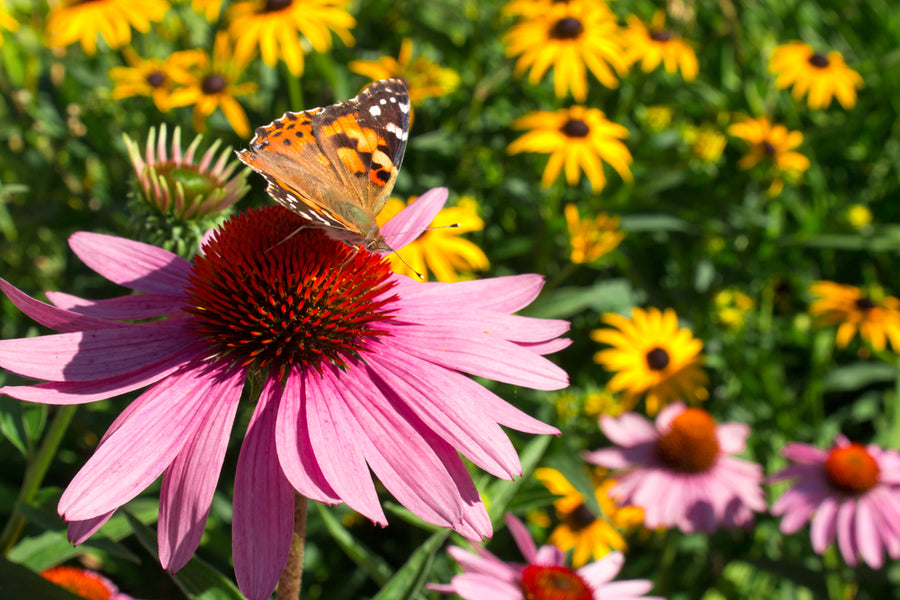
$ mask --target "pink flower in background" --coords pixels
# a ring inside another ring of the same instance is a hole
[[[885,551],[894,559],[900,558],[900,453],[870,445],[853,444],[843,436],[839,436],[831,450],[824,450],[802,443],[792,443],[785,446],[781,454],[793,463],[772,477],[771,481],[792,480],[793,485],[775,501],[771,509],[772,514],[783,517],[779,528],[786,534],[793,534],[809,522],[813,549],[820,555],[836,540],[846,563],[856,567],[859,557],[875,570],[882,566]]]
[[[767,505],[761,488],[762,470],[758,464],[732,457],[744,449],[750,427],[737,423],[717,424],[708,412],[676,402],[662,410],[654,423],[635,413],[626,413],[617,418],[602,416],[600,423],[603,433],[617,446],[584,453],[588,462],[623,472],[614,476],[618,482],[608,493],[621,502],[641,507],[645,512],[644,525],[649,528],[678,526],[684,533],[711,532],[720,527],[743,527],[751,524],[754,512],[764,511]]]
[[[53,306],[34,300],[1,279],[0,288],[25,314],[60,334],[0,341],[0,366],[13,373],[48,383],[0,388],[0,393],[23,400],[56,405],[90,402],[149,387],[117,417],[92,456],[64,491],[57,510],[69,523],[69,539],[81,544],[120,507],[162,475],[158,547],[163,568],[178,571],[198,547],[246,379],[257,380],[261,391],[242,443],[234,481],[233,554],[238,585],[250,599],[268,598],[285,563],[291,541],[295,493],[329,504],[343,502],[380,525],[387,524],[369,469],[401,504],[429,523],[446,526],[475,541],[492,534],[488,515],[459,453],[493,475],[510,479],[521,472],[517,453],[500,425],[531,433],[558,433],[556,429],[527,416],[462,373],[538,389],[565,388],[566,373],[542,356],[565,347],[566,322],[513,316],[536,297],[544,283],[538,275],[524,275],[449,284],[419,282],[391,273],[386,259],[335,241],[282,208],[275,206],[235,216],[210,238],[193,264],[157,247],[106,235],[76,232],[70,239],[71,248],[88,266],[111,281],[142,293],[95,301],[56,292],[47,294]],[[422,230],[447,201],[446,188],[429,191],[381,229],[384,234]],[[416,236],[406,233],[389,238],[399,248]]]
[[[76,596],[90,600],[137,600],[131,596],[121,593],[113,582],[96,572],[80,568],[65,566],[57,566],[40,572],[40,576],[67,590]]]
[[[565,553],[555,546],[547,545],[538,548],[522,522],[510,514],[505,517],[507,525],[527,563],[505,562],[477,545],[475,554],[453,545],[447,550],[464,571],[453,577],[449,584],[429,584],[429,589],[448,594],[456,594],[466,600],[662,600],[657,597],[643,596],[654,587],[650,580],[613,581],[625,562],[621,552],[613,552],[596,561],[574,570],[566,566]]]

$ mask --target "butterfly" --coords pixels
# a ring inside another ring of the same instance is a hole
[[[257,128],[248,148],[237,152],[239,159],[264,177],[268,183],[267,192],[275,201],[309,221],[313,227],[321,227],[332,238],[371,252],[391,252],[376,223],[376,217],[386,204],[395,183],[405,150],[409,129],[410,101],[406,85],[401,79],[385,79],[372,84],[352,99],[328,106],[287,113],[266,126]]]

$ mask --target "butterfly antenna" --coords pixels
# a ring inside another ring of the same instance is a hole
[[[425,277],[420,273],[414,269],[411,265],[409,265],[397,251],[392,249],[392,254],[396,256],[405,266],[417,276],[420,281],[424,281]]]
[[[389,237],[409,233],[417,233],[431,230],[449,228],[457,228],[462,225],[459,223],[455,223],[451,224],[438,226],[432,226],[420,229],[407,231],[395,232],[387,234],[381,234],[385,237]]]
[[[266,249],[266,253],[283,244],[304,229],[309,227],[306,225],[302,225],[296,229],[291,233],[276,244]]]

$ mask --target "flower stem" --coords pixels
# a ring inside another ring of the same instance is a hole
[[[295,497],[294,530],[291,546],[287,562],[279,579],[277,587],[276,600],[297,600],[300,594],[303,562],[307,509],[307,498],[297,493]]]
[[[34,498],[53,459],[65,433],[77,409],[77,405],[65,405],[58,409],[45,434],[38,450],[32,457],[27,466],[21,487],[9,520],[0,535],[0,555],[6,555],[16,542],[25,524],[25,517],[17,507],[29,504]]]

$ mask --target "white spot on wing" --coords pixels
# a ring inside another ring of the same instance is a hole
[[[378,106],[372,106],[368,108],[370,113],[373,117],[377,117],[381,115],[381,108]]]
[[[409,133],[401,127],[393,123],[389,123],[384,127],[388,132],[392,133],[400,140],[406,140]]]
[[[407,114],[409,113],[410,108],[410,104],[408,103],[399,103],[399,107],[402,113]]]

